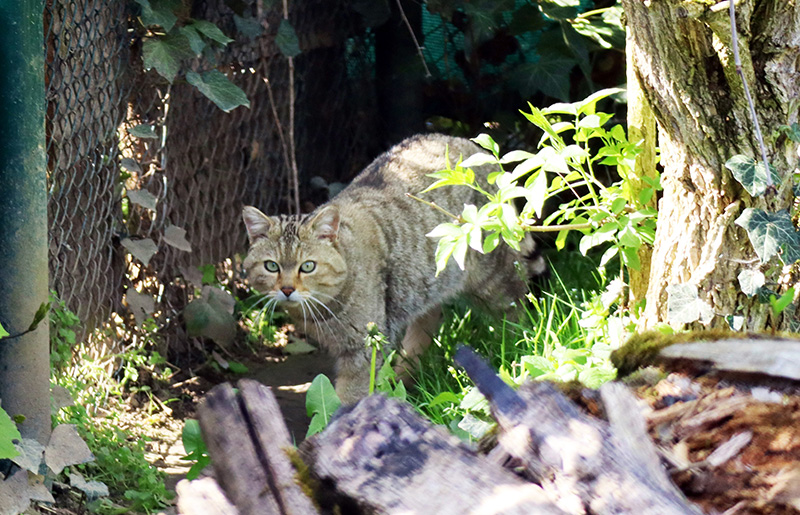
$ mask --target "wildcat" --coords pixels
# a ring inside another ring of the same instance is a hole
[[[412,363],[427,346],[439,322],[440,304],[457,295],[467,295],[490,309],[503,309],[526,292],[526,284],[515,269],[515,262],[535,250],[530,236],[521,242],[522,254],[502,245],[487,255],[469,251],[463,272],[453,262],[435,278],[435,240],[424,236],[440,223],[448,221],[447,216],[425,204],[407,197],[406,193],[418,194],[434,181],[426,175],[444,169],[447,154],[452,164],[479,151],[476,145],[465,139],[432,134],[410,137],[378,157],[335,197],[306,216],[267,216],[254,207],[244,206],[243,217],[251,245],[244,263],[251,285],[268,296],[268,307],[281,304],[296,323],[335,358],[336,372],[335,390],[344,403],[354,403],[368,393],[370,361],[364,344],[368,323],[373,322],[395,344],[406,334],[400,347],[405,358]],[[421,195],[452,213],[460,213],[465,203],[481,205],[486,199],[467,187],[443,187]],[[539,257],[526,263],[534,274],[544,271],[544,261]],[[485,186],[486,168],[474,170]]]

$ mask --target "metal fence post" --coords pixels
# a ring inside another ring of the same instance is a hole
[[[0,90],[2,97],[0,104],[0,322],[12,335],[24,332],[31,323],[40,304],[48,300],[48,238],[45,142],[45,109],[43,19],[43,0],[0,0]],[[19,426],[23,437],[34,438],[46,445],[50,432],[49,353],[48,323],[46,318],[36,330],[18,337],[10,337],[0,340],[0,400],[4,409],[11,415],[25,415],[25,421]]]

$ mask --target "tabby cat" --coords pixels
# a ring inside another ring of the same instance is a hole
[[[269,309],[279,303],[301,327],[336,359],[336,391],[344,403],[353,403],[368,393],[370,360],[364,346],[368,323],[373,322],[395,343],[405,335],[400,348],[411,364],[426,347],[439,322],[440,304],[457,295],[465,295],[492,309],[503,309],[526,292],[525,282],[515,270],[515,261],[523,257],[503,244],[487,256],[469,251],[464,272],[452,263],[435,278],[435,240],[424,235],[448,218],[431,207],[408,197],[406,193],[417,194],[434,181],[426,175],[444,168],[446,152],[453,163],[480,150],[468,140],[435,134],[410,137],[381,155],[334,198],[310,214],[298,216],[268,216],[248,205],[242,211],[251,246],[244,264],[252,287],[267,294]],[[422,196],[453,213],[460,213],[465,203],[485,203],[481,195],[465,187],[441,187]],[[525,262],[531,272],[543,272],[544,262],[539,258]],[[523,254],[533,253],[534,242],[529,237],[522,242]],[[484,183],[488,170],[474,170]]]

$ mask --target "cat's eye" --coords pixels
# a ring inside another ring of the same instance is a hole
[[[308,273],[312,272],[316,267],[316,263],[313,261],[306,261],[301,264],[300,269],[301,272]]]
[[[278,272],[280,268],[277,262],[269,260],[265,261],[264,265],[267,271],[272,273],[276,273]]]

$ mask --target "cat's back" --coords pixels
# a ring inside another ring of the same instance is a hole
[[[385,197],[404,196],[408,192],[417,193],[428,187],[434,180],[427,175],[445,169],[447,161],[452,167],[461,159],[465,159],[480,150],[475,144],[466,139],[433,133],[435,134],[421,134],[407,138],[379,156],[353,180],[351,184],[340,194],[341,200],[350,196],[359,196],[371,190]]]

